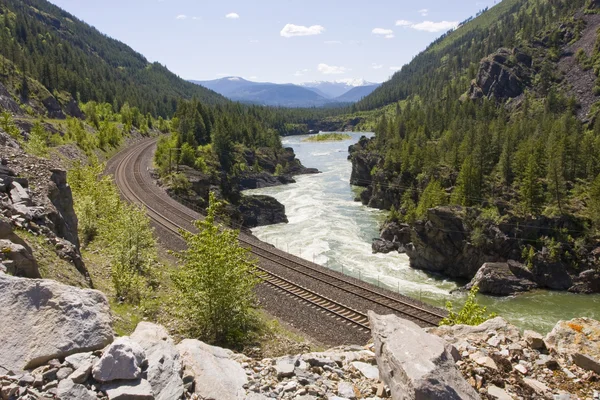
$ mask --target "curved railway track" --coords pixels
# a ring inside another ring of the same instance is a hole
[[[389,295],[369,287],[369,284],[353,282],[351,278],[343,278],[316,266],[307,261],[291,255],[283,255],[273,249],[269,245],[241,232],[239,240],[257,257],[307,276],[321,283],[349,293],[363,300],[386,308],[395,313],[412,320],[423,326],[436,326],[445,315],[440,311],[436,312]],[[142,176],[141,156],[154,145],[155,141],[145,141],[132,147],[130,151],[116,166],[115,178],[125,198],[131,201],[141,204],[147,208],[149,217],[156,223],[176,235],[180,235],[180,230],[185,229],[182,225],[189,225],[198,218],[189,208],[179,203],[175,206],[167,202],[157,192],[157,187]],[[363,313],[297,284],[260,266],[264,281],[275,289],[346,322],[362,331],[370,331],[367,316]],[[169,210],[169,216],[181,220],[181,224],[174,222],[174,218],[170,219],[138,195],[132,186],[152,197],[152,203]],[[128,180],[128,173],[133,175],[133,181]],[[202,211],[193,207],[200,215]]]

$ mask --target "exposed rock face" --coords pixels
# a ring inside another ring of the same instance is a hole
[[[74,353],[102,349],[113,340],[112,320],[107,299],[100,291],[75,288],[47,280],[36,280],[0,275],[0,308],[3,321],[18,321],[18,323],[0,323],[0,335],[3,339],[0,343],[0,365],[9,370],[17,371],[38,366],[53,358],[64,357]]]
[[[138,379],[141,375],[142,369],[146,364],[146,355],[144,349],[136,342],[127,337],[122,337],[115,340],[104,352],[102,356],[94,366],[92,370],[92,375],[94,379],[100,382],[109,382],[117,380],[133,380]]]
[[[30,249],[20,244],[17,244],[5,239],[0,239],[0,259],[8,269],[8,273],[15,276],[37,279],[35,278],[41,278],[37,262],[32,254]]]
[[[506,296],[521,292],[528,291],[537,287],[535,283],[524,277],[517,276],[518,274],[522,276],[529,272],[517,262],[509,263],[486,263],[481,267],[472,280],[466,287],[468,291],[473,286],[477,285],[481,293],[499,296]],[[513,269],[517,271],[516,275],[513,271]]]
[[[574,285],[569,288],[569,291],[577,293],[588,294],[596,293],[600,293],[600,271],[596,270],[587,270],[580,273],[579,276],[574,279]]]
[[[275,176],[269,173],[263,172],[258,173],[250,174],[243,175],[240,179],[239,185],[241,190],[263,188],[284,185],[284,184],[295,183],[294,179],[287,175]]]
[[[62,400],[96,400],[96,393],[92,391],[87,389],[84,385],[74,383],[71,379],[66,379],[61,381],[58,385],[57,390],[57,397]]]
[[[371,181],[371,172],[380,160],[380,156],[368,150],[368,146],[371,140],[364,136],[362,136],[358,143],[349,147],[349,154],[348,158],[352,161],[352,171],[350,181],[351,184],[357,186],[366,187],[370,185]]]
[[[555,353],[565,357],[571,357],[579,353],[600,361],[600,322],[598,321],[586,318],[577,318],[569,321],[559,321],[550,333],[545,337],[544,341],[548,349]]]
[[[243,399],[245,394],[244,386],[247,382],[246,373],[239,363],[231,359],[233,355],[231,351],[216,347],[210,346],[197,340],[187,339],[177,345],[186,374],[194,376],[194,392],[202,398],[212,399],[233,400]]]
[[[73,207],[73,198],[71,189],[67,183],[67,172],[63,170],[53,169],[50,179],[52,183],[49,188],[48,197],[56,209],[56,212],[52,212],[48,215],[49,219],[53,222],[57,235],[62,238],[79,247],[78,228],[78,220]]]
[[[54,96],[49,96],[42,101],[42,103],[46,109],[48,117],[58,119],[65,119],[66,117],[59,103]]]
[[[116,382],[103,385],[102,388],[108,396],[109,400],[154,400],[155,398],[152,391],[152,388],[149,382],[144,379],[139,379],[135,380],[131,380],[123,382]],[[177,397],[173,398],[177,400]]]
[[[532,58],[518,49],[510,50],[503,48],[481,61],[479,73],[472,83],[469,93],[471,99],[483,98],[483,97],[500,99],[515,98],[522,94],[529,83],[532,64]]]
[[[243,222],[244,226],[252,228],[253,227],[273,224],[284,223],[288,222],[285,212],[285,206],[275,199],[269,196],[255,195],[250,196],[243,196],[239,208],[243,218]]]
[[[393,251],[404,252],[404,248],[400,242],[394,242],[388,241],[381,239],[374,239],[372,243],[372,251],[375,255],[375,253],[381,253],[385,254],[389,253]]]
[[[179,353],[172,339],[164,327],[147,322],[140,322],[131,336],[132,340],[140,344],[146,354],[148,364],[147,371],[147,379],[151,386],[156,400],[163,400],[176,399],[180,397],[184,391],[182,377],[182,367]]]
[[[393,399],[479,399],[479,395],[465,380],[456,367],[453,357],[447,344],[440,338],[429,334],[412,322],[392,315],[381,316],[369,311],[369,318],[372,330],[378,365],[382,379],[389,385]]]

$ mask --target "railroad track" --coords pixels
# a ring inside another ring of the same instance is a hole
[[[270,271],[258,266],[261,279],[276,290],[285,294],[296,298],[312,307],[316,308],[348,323],[361,331],[370,332],[368,316],[361,312],[353,309],[290,281]],[[121,160],[116,167],[115,178],[124,197],[129,201],[143,205],[146,209],[148,215],[153,221],[180,238],[181,232],[187,229],[165,217],[164,215],[148,204],[138,195],[127,178],[128,168],[133,158],[133,172],[134,180],[141,190],[147,192],[151,190],[141,176],[141,163],[139,155],[155,143],[151,142],[134,147],[143,149],[138,152],[132,151]]]
[[[446,316],[440,312],[435,312],[370,288],[368,284],[359,284],[347,278],[343,278],[316,266],[305,260],[289,255],[282,255],[275,251],[267,244],[242,233],[239,240],[248,247],[253,254],[260,258],[287,268],[324,284],[349,293],[363,300],[377,304],[418,323],[423,326],[437,326],[440,320]],[[133,170],[135,183],[147,194],[152,196],[153,200],[162,207],[168,209],[171,216],[175,215],[185,223],[189,224],[197,218],[187,207],[178,203],[181,207],[174,207],[157,194],[155,184],[150,185],[142,178],[140,156],[152,146],[155,142],[146,142],[136,146],[119,164],[115,176],[117,181],[121,183],[123,194],[128,199],[146,206],[150,217],[157,223],[174,233],[179,234],[179,230],[184,228],[171,220],[166,218],[159,212],[141,199],[132,188],[125,175],[126,167],[134,157]],[[274,287],[278,290],[295,297],[336,317],[344,320],[362,330],[368,330],[368,319],[365,314],[345,306],[335,301],[294,283],[265,269],[261,268],[266,277],[265,282]],[[199,214],[203,212],[193,207]]]

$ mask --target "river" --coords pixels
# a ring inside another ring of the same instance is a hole
[[[246,191],[245,194],[260,194],[272,196],[285,205],[289,223],[260,227],[251,230],[257,237],[283,250],[338,271],[388,288],[437,306],[443,306],[449,299],[457,306],[461,305],[465,298],[464,294],[449,294],[458,286],[455,282],[410,268],[408,256],[401,254],[371,254],[372,239],[379,236],[379,226],[386,216],[386,212],[369,208],[354,200],[359,190],[349,185],[352,164],[347,159],[349,146],[357,142],[360,136],[373,134],[351,133],[352,139],[338,142],[302,142],[308,136],[295,136],[282,139],[284,146],[293,148],[297,156],[306,167],[318,168],[322,174],[297,176],[295,184]],[[479,295],[479,302],[521,328],[537,330],[542,333],[549,332],[558,320],[585,316],[600,320],[600,295],[577,295],[564,292],[536,291],[517,296],[502,298]]]

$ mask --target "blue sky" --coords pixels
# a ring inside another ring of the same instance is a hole
[[[497,0],[418,0],[223,0],[217,1],[193,0],[50,0],[55,4],[114,38],[126,43],[152,61],[158,61],[185,79],[205,80],[234,75],[253,80],[283,83],[297,83],[320,80],[364,79],[375,82],[387,80],[395,70],[408,62],[432,41],[457,23],[467,18],[486,6],[493,6]]]

